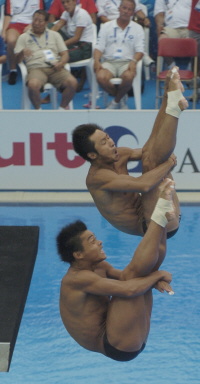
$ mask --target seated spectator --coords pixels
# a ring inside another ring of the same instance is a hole
[[[60,109],[67,109],[69,103],[72,99],[76,91],[77,81],[64,67],[68,60],[68,56],[67,49],[60,34],[54,31],[47,29],[48,15],[44,10],[38,10],[33,14],[32,28],[18,38],[15,49],[15,51],[17,62],[24,60],[28,70],[27,84],[29,92],[30,99],[35,109],[40,109],[40,92],[45,84],[48,82],[52,83],[62,94],[62,98],[60,106]]]
[[[101,25],[101,27],[94,53],[94,68],[98,82],[105,91],[115,97],[107,109],[127,109],[126,101],[127,97],[127,92],[131,89],[133,80],[136,74],[136,65],[138,61],[142,59],[144,50],[144,32],[141,26],[130,19],[134,16],[135,4],[134,0],[122,0],[119,9],[119,17],[115,20],[107,22]],[[114,77],[122,77],[122,83],[116,87],[109,81]]]
[[[3,39],[7,42],[7,56],[10,72],[8,82],[10,85],[14,85],[16,83],[17,77],[16,61],[14,52],[14,48],[17,40],[20,35],[25,32],[31,23],[33,14],[36,10],[40,9],[44,9],[44,5],[43,0],[29,0],[24,1],[18,0],[5,0],[5,15],[3,24],[2,35]]]
[[[52,27],[52,23],[56,20],[61,18],[61,16],[65,10],[64,4],[62,0],[54,0],[48,12],[50,13],[49,20],[50,23],[48,27]],[[84,59],[91,57],[91,44],[84,43],[84,49],[89,51],[89,56],[84,54],[84,52],[77,52],[80,51],[80,47],[77,46],[77,43],[75,44],[76,48],[74,46],[70,47],[68,46],[70,56],[70,61],[78,61],[80,56]],[[96,17],[97,9],[94,0],[81,0],[76,2],[76,6],[79,2],[79,6],[90,14],[92,20],[96,25]],[[77,88],[77,92],[81,91],[84,85],[86,78],[86,72],[84,67],[79,70],[78,74],[76,72],[76,76],[78,75],[79,83]],[[66,28],[64,27],[59,30],[65,41],[67,38],[66,33]],[[88,17],[79,12],[80,22],[82,27],[82,22],[83,18],[88,21]],[[93,33],[89,32],[90,37],[89,42],[93,41],[92,40]],[[45,103],[49,101],[48,95],[43,101]],[[73,17],[74,16],[70,17],[70,22],[74,23],[73,22]],[[76,56],[76,59],[72,58],[72,54]],[[75,11],[75,16],[78,16],[76,12]],[[81,38],[85,38],[82,35]],[[59,31],[57,28],[55,30]],[[78,22],[77,18],[76,19]],[[82,51],[82,47],[81,50]]]
[[[0,35],[0,64],[2,64],[6,62],[6,51],[4,41],[2,37]]]
[[[98,9],[98,14],[97,14],[101,23],[104,23],[118,18],[119,16],[119,8],[121,1],[121,0],[110,1],[104,0],[97,0],[96,4]],[[147,16],[146,16],[142,10],[142,8],[138,0],[135,0],[135,9],[134,13],[133,20],[136,19],[138,23],[144,27],[150,27],[150,21]],[[143,61],[145,66],[149,66],[154,63],[154,61],[150,56],[145,53],[144,52]]]
[[[90,58],[92,54],[93,28],[92,24],[92,20],[88,13],[88,12],[76,5],[76,0],[62,0],[65,10],[61,16],[61,18],[51,29],[55,31],[60,31],[62,27],[62,35],[65,43],[68,48],[69,54],[69,61],[73,62],[85,59]]]
[[[189,37],[196,39],[198,44],[198,74],[200,77],[200,4],[199,0],[192,0],[192,5],[189,23],[188,27],[189,31]]]
[[[51,5],[48,11],[49,15],[50,14],[49,18],[49,22],[52,23],[59,19],[64,11],[65,11],[65,9],[62,3],[62,0],[54,0]],[[94,0],[77,0],[77,5],[79,4],[82,8],[86,10],[90,15],[94,24],[96,24],[96,20],[97,8]]]

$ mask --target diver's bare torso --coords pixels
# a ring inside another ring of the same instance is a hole
[[[140,194],[123,192],[121,193],[117,192],[101,191],[96,190],[88,186],[88,188],[92,196],[96,206],[103,217],[111,224],[120,231],[134,235],[143,236],[142,223],[143,217],[141,203],[141,198]]]
[[[86,349],[97,352],[104,353],[103,338],[106,328],[106,321],[108,306],[110,298],[106,296],[97,296],[84,293],[77,287],[79,272],[75,272],[70,268],[64,277],[61,284],[60,299],[60,312],[63,323],[66,329],[76,342]]]
[[[118,175],[128,175],[127,166],[127,159],[122,157],[113,166],[113,170],[105,168],[99,168],[91,166],[86,179],[87,187],[99,211],[104,218],[120,231],[134,235],[143,236],[142,224],[143,218],[143,213],[141,199],[141,194],[134,192],[122,192],[104,189],[105,179],[106,174],[112,172]]]

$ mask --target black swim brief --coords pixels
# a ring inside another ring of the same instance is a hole
[[[119,361],[129,361],[135,358],[142,352],[145,347],[146,344],[144,342],[140,350],[132,352],[127,352],[119,350],[112,346],[108,341],[106,333],[105,334],[103,340],[106,356],[114,360]]]
[[[178,226],[176,229],[171,231],[167,233],[167,239],[168,239],[174,236],[177,232],[179,228]],[[145,220],[143,220],[142,225],[143,230],[144,234],[146,233],[147,229],[147,225]],[[181,215],[179,215],[179,224],[181,220]]]

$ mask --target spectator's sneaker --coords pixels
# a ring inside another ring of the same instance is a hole
[[[15,85],[17,80],[17,71],[11,71],[9,75],[8,82],[10,85]]]
[[[119,108],[124,110],[127,109],[125,110],[129,109],[127,104],[128,96],[126,95],[120,100],[119,104]]]
[[[116,103],[113,99],[106,109],[119,109],[119,103]]]

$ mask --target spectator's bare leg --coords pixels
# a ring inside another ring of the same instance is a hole
[[[14,52],[14,47],[15,49],[16,42],[19,36],[19,34],[17,30],[13,29],[9,29],[6,34],[7,50],[7,58],[9,65],[9,69],[11,70],[16,69],[16,60]]]
[[[113,78],[113,74],[108,70],[103,68],[101,69],[100,69],[96,75],[97,81],[102,88],[109,94],[115,97],[117,90],[116,86],[109,82]]]
[[[127,94],[130,89],[131,89],[134,76],[132,72],[130,70],[126,70],[122,75],[121,77],[122,79],[122,83],[118,86],[117,91],[117,93],[115,97],[115,101],[118,103],[122,98],[123,97]]]
[[[41,104],[40,96],[40,92],[42,85],[38,79],[30,79],[28,83],[28,89],[29,97],[35,109],[40,109],[40,102]]]
[[[61,102],[60,107],[65,108],[66,108],[75,95],[78,84],[78,83],[75,77],[71,75],[67,77],[67,79],[63,85],[62,99]]]

